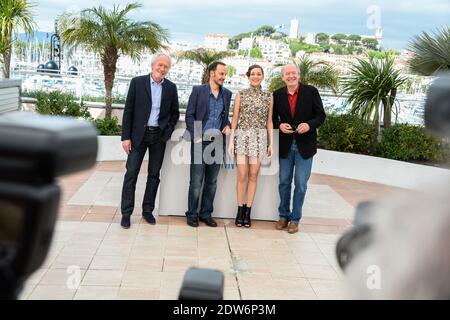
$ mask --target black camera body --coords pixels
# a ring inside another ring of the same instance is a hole
[[[60,189],[55,182],[56,177],[90,168],[96,163],[97,149],[97,130],[89,123],[69,118],[45,116],[30,113],[16,112],[0,117],[0,299],[16,299],[28,277],[42,265],[50,248],[56,222],[60,198]],[[223,299],[224,275],[219,271],[191,267],[186,273],[178,299],[185,300],[209,299],[218,300]]]
[[[0,117],[0,285],[0,299],[15,299],[20,291],[24,282],[44,261],[51,243],[60,200],[60,188],[54,183],[55,177],[89,168],[95,164],[97,152],[97,130],[89,123],[69,118],[44,116],[26,112],[15,112]]]

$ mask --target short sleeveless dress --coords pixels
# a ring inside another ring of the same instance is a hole
[[[235,151],[236,155],[241,155],[261,158],[267,154],[268,141],[267,134],[267,123],[271,98],[271,93],[258,88],[250,87],[239,92],[240,94],[240,98],[239,117],[234,140]]]

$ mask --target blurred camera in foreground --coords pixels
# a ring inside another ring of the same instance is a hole
[[[450,175],[448,170],[442,169],[442,177],[427,185],[419,185],[416,189],[392,194],[381,201],[361,203],[356,209],[354,226],[339,239],[336,248],[337,262],[345,272],[353,297],[360,299],[450,299],[450,252],[447,247],[450,242]],[[450,78],[448,74],[435,79],[428,92],[425,107],[425,124],[428,131],[437,138],[450,139]]]
[[[52,240],[53,232],[60,200],[60,188],[55,183],[55,177],[72,173],[89,168],[95,164],[97,152],[97,130],[89,123],[68,118],[44,116],[31,113],[16,112],[0,116],[0,285],[0,299],[16,299],[26,279],[43,263]]]

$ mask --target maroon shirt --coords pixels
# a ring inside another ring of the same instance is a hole
[[[290,107],[292,118],[295,118],[295,110],[298,98],[299,88],[300,90],[300,83],[297,87],[297,88],[293,94],[290,94],[288,88],[286,88],[286,90]]]

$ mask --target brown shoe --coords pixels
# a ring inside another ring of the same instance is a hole
[[[288,225],[288,221],[285,219],[281,219],[277,222],[276,227],[277,230],[282,230],[286,228]]]
[[[288,228],[288,233],[292,234],[297,233],[299,229],[298,228],[298,223],[292,222],[290,222]]]

